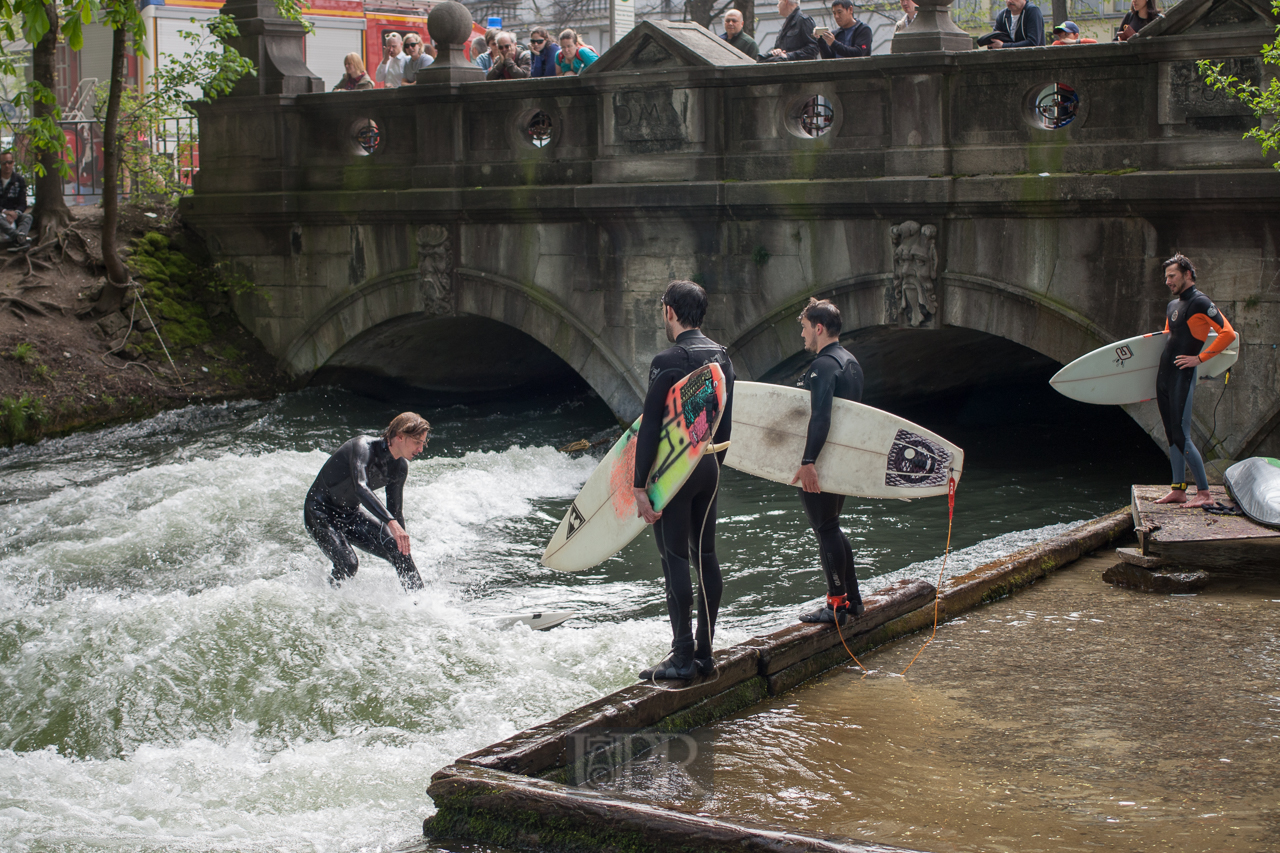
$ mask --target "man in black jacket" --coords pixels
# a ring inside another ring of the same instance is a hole
[[[997,14],[994,30],[998,35],[987,44],[988,49],[1028,47],[1045,45],[1045,34],[1043,17],[1038,7],[1026,0],[1006,0],[1006,9]]]
[[[786,16],[783,25],[775,40],[774,48],[765,56],[759,57],[759,61],[788,61],[814,59],[818,53],[818,45],[813,35],[815,21],[800,11],[798,0],[778,0],[777,8],[779,15]]]
[[[11,243],[10,252],[16,252],[28,248],[30,244],[28,233],[33,221],[32,216],[28,213],[27,186],[25,179],[15,168],[15,155],[11,149],[0,154],[0,234],[6,242]]]
[[[833,0],[831,7],[835,22],[839,28],[835,33],[823,32],[817,38],[819,56],[825,59],[862,57],[871,55],[872,39],[871,28],[854,17],[852,0]]]
[[[725,349],[700,332],[708,300],[703,288],[692,281],[672,281],[661,299],[663,322],[667,337],[674,345],[653,357],[640,430],[636,438],[633,491],[638,516],[653,525],[664,574],[667,604],[673,635],[671,652],[664,660],[639,672],[642,680],[680,680],[713,673],[712,642],[722,591],[722,581],[715,545],[716,501],[719,485],[719,463],[724,455],[702,457],[688,479],[659,513],[654,511],[647,494],[647,479],[659,452],[659,439],[669,390],[691,372],[714,361],[722,367],[727,388],[726,403],[712,442],[719,444],[731,439],[734,369]],[[691,556],[699,578],[696,629],[691,615],[694,601],[691,579]]]

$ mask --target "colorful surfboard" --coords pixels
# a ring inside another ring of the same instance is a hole
[[[566,572],[589,569],[621,550],[647,526],[637,513],[632,489],[637,435],[642,421],[638,418],[609,451],[585,483],[546,548],[541,561],[545,566]],[[715,434],[728,396],[723,372],[718,364],[709,364],[693,372],[675,384],[668,395],[659,442],[659,453],[647,480],[649,498],[655,510],[661,511],[692,473]]]

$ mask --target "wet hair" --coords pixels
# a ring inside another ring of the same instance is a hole
[[[356,52],[348,53],[344,58],[344,64],[349,61],[355,70],[355,77],[357,78],[367,73],[367,71],[360,54]]]
[[[686,280],[676,280],[670,282],[663,294],[661,301],[663,305],[672,308],[679,323],[688,328],[700,328],[706,313],[708,301],[705,290],[694,282]]]
[[[812,326],[822,325],[827,335],[839,335],[842,327],[842,322],[839,309],[829,300],[822,300],[812,297],[801,313],[800,318],[808,320]]]
[[[1181,253],[1177,253],[1162,263],[1162,267],[1166,270],[1169,266],[1176,265],[1184,272],[1190,273],[1192,281],[1196,282],[1196,269],[1192,261]]]
[[[404,412],[394,418],[383,432],[381,437],[388,442],[398,435],[408,436],[414,438],[426,438],[429,434],[431,428],[429,422],[416,413],[412,412]]]

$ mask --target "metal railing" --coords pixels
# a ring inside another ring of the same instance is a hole
[[[162,119],[128,134],[122,144],[119,195],[123,198],[139,192],[177,192],[190,187],[199,168],[198,128],[195,116],[181,116]],[[103,179],[102,128],[98,120],[59,121],[67,139],[69,151],[67,159],[71,174],[63,181],[63,192],[68,204],[91,204],[101,200]]]

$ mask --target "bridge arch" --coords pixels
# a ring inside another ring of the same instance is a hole
[[[634,418],[640,411],[644,391],[638,379],[597,334],[544,291],[494,274],[466,268],[457,268],[451,308],[441,304],[438,298],[421,286],[419,269],[411,268],[369,279],[349,294],[325,307],[287,347],[283,361],[294,374],[308,380],[342,353],[344,347],[377,330],[386,330],[390,340],[403,340],[417,330],[439,329],[477,319],[495,321],[533,338],[584,380],[620,418]]]

